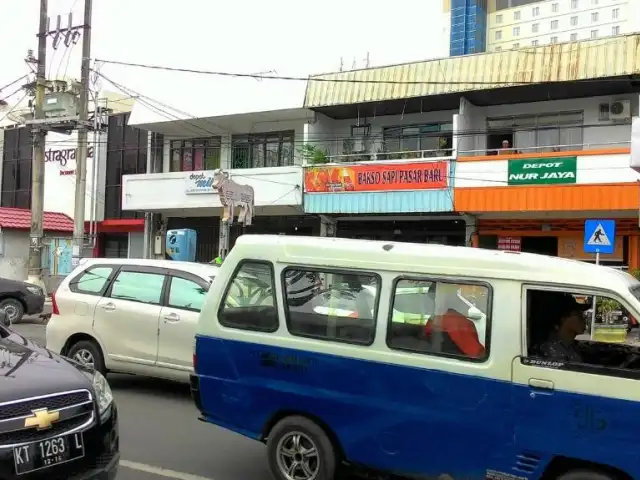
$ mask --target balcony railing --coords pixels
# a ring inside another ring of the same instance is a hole
[[[453,153],[453,149],[439,149],[437,150],[426,150],[408,151],[388,152],[360,153],[333,155],[321,155],[303,159],[304,165],[335,164],[348,164],[372,162],[382,161],[405,160],[419,160],[423,159],[427,160],[444,157],[451,157]]]
[[[622,142],[611,142],[585,143],[554,145],[537,146],[529,147],[520,147],[516,145],[510,148],[487,149],[471,150],[459,150],[457,155],[462,157],[469,156],[513,155],[520,154],[552,153],[556,152],[560,154],[564,152],[569,152],[595,150],[610,150],[630,148],[632,141],[626,141]]]

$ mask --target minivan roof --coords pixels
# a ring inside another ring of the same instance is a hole
[[[617,270],[580,261],[534,254],[432,244],[422,244],[336,238],[275,235],[241,235],[229,255],[229,261],[237,257],[270,260],[284,263],[317,266],[346,266],[366,270],[388,270],[419,274],[509,279],[525,282],[540,282],[612,289],[640,286],[639,282],[632,277]]]
[[[163,268],[170,268],[195,274],[204,277],[216,276],[219,270],[219,266],[212,264],[203,264],[192,262],[164,260],[140,259],[130,258],[87,258],[81,260],[80,265],[85,266],[97,264],[137,265],[144,266],[155,266]]]

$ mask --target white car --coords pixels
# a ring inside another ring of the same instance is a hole
[[[187,382],[193,367],[193,347],[198,316],[211,283],[220,268],[214,265],[164,260],[121,259],[87,259],[65,278],[52,297],[53,314],[46,328],[46,345],[50,350],[91,366],[104,374],[110,371],[143,375]]]

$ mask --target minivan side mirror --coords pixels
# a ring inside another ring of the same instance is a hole
[[[475,307],[470,307],[468,311],[467,317],[472,320],[481,320],[484,316],[484,315],[481,310]]]

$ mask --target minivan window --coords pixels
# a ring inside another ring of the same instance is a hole
[[[72,292],[80,293],[97,294],[103,291],[114,269],[113,267],[95,267],[87,270],[75,279],[71,280],[69,287]]]
[[[178,277],[172,277],[169,292],[169,306],[176,308],[196,311],[200,311],[204,302],[205,297],[208,291],[193,281]]]
[[[160,304],[164,279],[165,277],[160,274],[142,272],[126,271],[121,271],[116,278],[113,285],[110,297],[115,298],[153,304]]]
[[[285,308],[288,330],[292,335],[311,337],[323,340],[369,345],[373,342],[375,334],[375,315],[377,307],[377,294],[380,290],[380,278],[376,275],[368,273],[341,271],[337,272],[308,270],[296,268],[289,268],[284,271]]]
[[[225,294],[218,313],[218,319],[221,325],[232,328],[268,332],[275,332],[278,328],[279,324],[275,296],[275,282],[272,263],[248,260],[241,263],[226,288]]]

